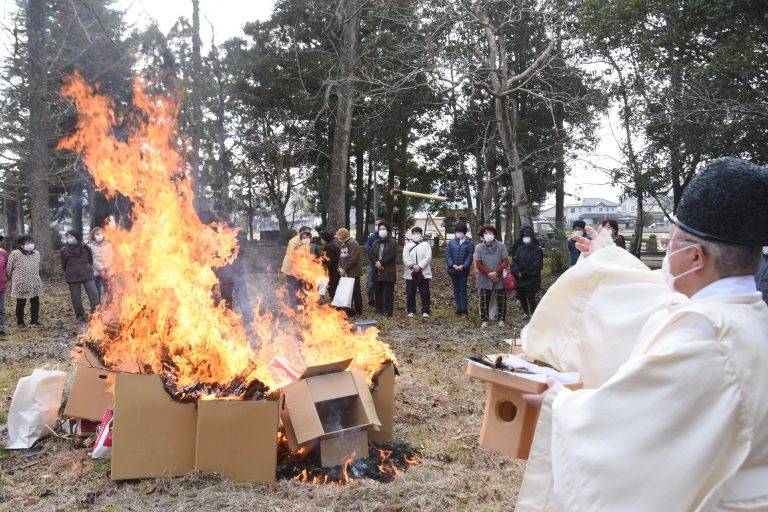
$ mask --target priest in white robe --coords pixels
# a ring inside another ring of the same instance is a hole
[[[516,512],[545,511],[573,512],[592,511],[768,511],[768,309],[755,287],[753,278],[763,245],[768,245],[768,170],[733,157],[710,162],[687,186],[677,211],[662,272],[669,287],[685,297],[663,302],[639,330],[628,360],[595,388],[571,391],[553,382],[546,393],[528,398],[543,405]],[[577,242],[585,258],[594,250],[589,240],[580,238]],[[627,308],[631,308],[633,296],[627,296]],[[592,340],[597,347],[603,340]]]

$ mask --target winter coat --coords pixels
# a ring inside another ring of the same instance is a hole
[[[332,281],[340,277],[338,270],[340,258],[341,248],[340,242],[335,239],[327,243],[324,250],[325,254],[324,265],[327,269],[329,273],[329,277]]]
[[[762,294],[763,299],[768,305],[768,256],[763,254],[761,257],[761,265],[759,270],[755,277],[757,288]]]
[[[537,241],[533,240],[530,244],[523,244],[517,251],[512,259],[511,267],[511,271],[517,280],[517,289],[522,291],[535,292],[541,288],[541,273],[543,265],[543,250]]]
[[[470,237],[465,237],[461,244],[458,238],[451,239],[448,244],[445,253],[445,257],[449,274],[462,275],[468,275],[472,262],[475,249],[474,243]],[[463,271],[458,271],[453,269],[453,265],[463,265]]]
[[[6,272],[8,261],[8,253],[4,249],[0,249],[0,292],[5,292],[7,289],[7,277]]]
[[[300,244],[300,237],[301,236],[297,235],[289,240],[286,250],[281,268],[281,272],[287,275],[291,275],[292,265],[293,263],[291,258],[291,254],[297,244]]]
[[[39,251],[33,251],[29,253],[17,249],[11,252],[8,261],[6,272],[11,278],[11,289],[10,296],[14,298],[23,299],[29,299],[42,295],[42,282],[39,273],[41,259]]]
[[[520,228],[518,233],[518,237],[514,240],[508,252],[509,255],[514,256],[518,248],[523,245],[522,236],[523,231],[527,229],[533,231],[533,227],[527,223],[523,223]]]
[[[340,242],[340,254],[338,267],[342,268],[346,274],[346,277],[360,277],[362,270],[362,261],[360,247],[357,241],[350,236],[345,240]]]
[[[112,261],[112,247],[110,243],[106,241],[103,241],[99,243],[94,241],[88,244],[88,246],[91,250],[93,254],[93,275],[106,277],[108,269],[111,267]]]
[[[93,254],[90,248],[84,244],[80,242],[72,245],[65,245],[60,252],[62,267],[65,273],[65,279],[67,283],[76,283],[94,279],[93,258]]]
[[[417,243],[410,241],[404,246],[403,253],[404,277],[407,280],[411,280],[413,276],[413,272],[410,265],[418,265],[421,269],[420,274],[423,279],[431,279],[432,275],[431,270],[432,250],[430,244],[424,241]]]
[[[475,248],[474,258],[476,267],[478,271],[476,285],[478,289],[484,289],[488,290],[497,289],[503,289],[503,283],[501,277],[503,269],[507,267],[509,263],[506,247],[500,240],[494,240],[494,243],[490,247],[484,242],[479,243]],[[499,278],[495,284],[488,275],[491,272],[496,272]]]
[[[626,241],[623,235],[617,234],[612,236],[614,243],[619,247],[626,250]]]
[[[380,239],[374,242],[369,253],[369,262],[374,265],[373,276],[373,281],[386,282],[395,282],[396,278],[396,263],[398,252],[398,243],[389,236],[385,239]],[[375,269],[375,263],[379,261],[382,263],[381,269]],[[379,258],[380,246],[383,246],[383,257]]]
[[[370,253],[370,251],[374,242],[380,239],[380,237],[377,230],[372,233],[370,233],[367,239],[366,246],[366,253]]]

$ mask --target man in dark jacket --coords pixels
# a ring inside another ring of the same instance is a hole
[[[575,241],[569,237],[567,241],[567,245],[571,260],[570,266],[574,266],[577,262],[581,254],[576,245]],[[591,240],[591,237],[585,232],[586,224],[583,220],[577,220],[573,222],[572,231],[573,235],[581,236]]]
[[[368,266],[367,285],[367,295],[368,305],[371,306],[375,305],[375,299],[373,281],[373,274],[374,266],[369,264]],[[379,239],[379,234],[378,232],[380,223],[385,220],[379,217],[375,222],[373,233],[369,234],[366,245],[366,255],[370,254],[373,243]]]
[[[392,238],[390,227],[387,222],[382,221],[379,225],[379,239],[373,243],[368,259],[373,267],[373,277],[376,312],[391,317],[394,309],[394,286],[396,279],[396,261],[398,253],[398,243]]]
[[[455,237],[449,241],[445,254],[446,261],[449,275],[451,279],[457,315],[464,315],[468,314],[468,301],[467,282],[473,259],[475,246],[471,238],[466,237],[468,230],[467,225],[463,222],[458,222],[455,227]]]
[[[324,250],[325,256],[323,265],[329,271],[329,276],[328,291],[332,301],[340,279],[339,269],[338,271],[341,248],[340,244],[335,238],[333,233],[328,231],[321,232],[321,237],[325,245]]]
[[[541,287],[541,273],[543,265],[543,250],[534,236],[533,230],[529,228],[523,231],[522,244],[518,249],[512,259],[511,271],[517,280],[517,297],[521,304],[524,319],[527,320],[535,310],[537,304],[536,295]]]
[[[527,223],[523,223],[520,228],[519,233],[519,237],[515,239],[510,248],[508,253],[510,258],[514,256],[518,248],[523,245],[522,237],[525,230],[529,230],[534,231],[531,225]]]
[[[349,231],[345,228],[341,228],[337,231],[336,236],[340,243],[340,254],[338,266],[338,271],[341,277],[349,277],[354,279],[353,296],[352,300],[354,309],[347,310],[348,315],[361,315],[363,310],[362,307],[362,299],[360,285],[360,280],[362,265],[361,251],[359,245],[355,239],[351,237]]]
[[[91,314],[95,311],[96,307],[100,304],[98,292],[94,281],[93,262],[93,255],[89,246],[82,243],[82,234],[75,230],[68,230],[63,240],[64,246],[60,252],[61,263],[65,274],[65,279],[69,286],[72,305],[78,321],[86,322],[86,315],[81,296],[81,286],[85,289],[89,302]]]

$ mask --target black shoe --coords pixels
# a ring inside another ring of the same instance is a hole
[[[375,306],[375,302],[368,302],[368,306],[373,306],[371,307]]]
[[[0,337],[5,337],[7,335],[5,331],[6,330],[0,330]]]
[[[26,324],[22,322],[17,324],[17,328],[26,328]]]
[[[87,322],[86,318],[84,317],[76,317],[76,321],[84,323]]]
[[[38,322],[34,322],[30,323],[30,327],[34,327],[39,328],[43,327],[42,323]]]

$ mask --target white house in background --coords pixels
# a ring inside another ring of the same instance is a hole
[[[664,212],[666,210],[671,216],[673,211],[673,198],[669,196],[663,196],[658,198],[662,203],[664,208],[652,197],[643,198],[643,208],[645,215],[645,225],[649,226],[653,225],[660,228],[665,227],[669,227],[670,224]],[[620,208],[622,216],[634,219],[637,215],[637,198],[628,198],[621,203]]]
[[[602,198],[585,198],[578,204],[565,204],[565,211],[566,225],[570,225],[576,220],[584,220],[588,226],[601,223],[608,218],[616,218],[619,214],[619,204]]]
[[[538,218],[541,220],[547,220],[553,222],[556,220],[556,205],[552,205],[543,208],[540,212]]]

